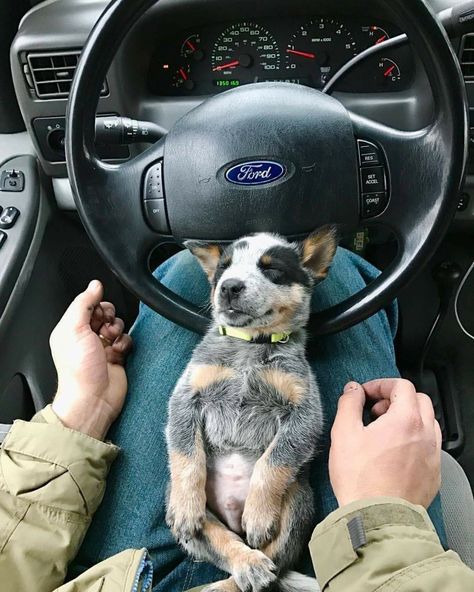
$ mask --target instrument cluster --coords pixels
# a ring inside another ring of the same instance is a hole
[[[344,64],[365,49],[400,34],[400,30],[388,23],[327,17],[300,18],[292,17],[285,19],[247,20],[186,31],[161,43],[155,52],[150,71],[150,89],[156,94],[164,96],[197,96],[213,94],[245,84],[266,81],[285,81],[321,89]],[[373,56],[359,65],[339,83],[336,90],[347,92],[394,92],[406,89],[411,83],[414,70],[413,56],[409,47],[401,47]]]

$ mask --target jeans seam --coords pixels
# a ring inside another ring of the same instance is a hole
[[[186,561],[188,565],[188,568],[186,572],[186,576],[184,580],[182,591],[183,592],[190,589],[190,585],[194,574],[194,563],[191,559],[187,558],[186,557]]]

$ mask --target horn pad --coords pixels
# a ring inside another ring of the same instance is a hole
[[[172,233],[177,239],[194,238],[213,240],[230,240],[252,232],[271,231],[291,237],[306,233],[323,224],[337,221],[345,227],[356,228],[359,218],[359,185],[356,141],[349,113],[338,101],[316,90],[294,84],[276,82],[252,84],[233,89],[209,99],[179,120],[167,136],[165,147],[163,171],[168,215]]]

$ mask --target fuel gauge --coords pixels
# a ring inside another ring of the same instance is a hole
[[[377,75],[377,82],[379,86],[396,86],[401,80],[401,72],[399,67],[397,63],[391,59],[387,58],[381,58],[378,63],[377,68],[378,68]]]

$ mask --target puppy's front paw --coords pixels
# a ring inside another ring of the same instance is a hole
[[[259,592],[268,588],[276,579],[276,566],[268,557],[258,550],[251,550],[242,554],[232,567],[232,574],[237,584],[241,591],[246,591]]]
[[[246,540],[249,546],[255,549],[260,549],[274,539],[278,532],[280,526],[279,507],[276,507],[267,500],[260,500],[256,503],[250,498],[248,498],[245,507],[242,518],[242,527],[246,535]]]
[[[190,493],[188,497],[171,495],[168,505],[166,516],[166,521],[173,534],[178,541],[183,543],[197,536],[202,530],[206,517],[206,501],[205,496],[191,496]]]

